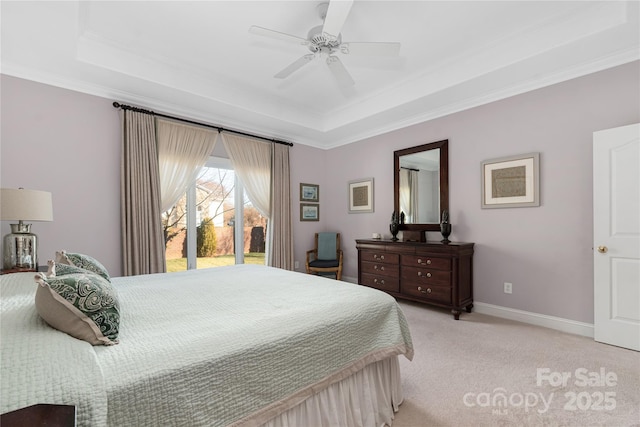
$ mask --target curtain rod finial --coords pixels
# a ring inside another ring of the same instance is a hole
[[[114,108],[120,108],[120,104],[117,102],[113,102],[113,104],[112,104]]]

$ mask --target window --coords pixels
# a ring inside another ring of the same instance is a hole
[[[165,247],[168,272],[182,271],[187,269],[204,268],[246,263],[265,264],[265,248],[267,221],[253,206],[247,197],[241,183],[233,171],[230,160],[212,157],[206,164],[196,182],[174,206],[162,215],[165,239]]]

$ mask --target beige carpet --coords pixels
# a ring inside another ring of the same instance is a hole
[[[416,353],[412,362],[400,357],[405,399],[393,423],[393,427],[453,426],[640,426],[640,353],[598,343],[588,338],[475,313],[463,314],[457,322],[447,311],[400,301],[410,325]]]

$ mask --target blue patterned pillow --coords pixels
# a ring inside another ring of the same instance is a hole
[[[90,256],[78,253],[68,253],[64,250],[56,252],[56,261],[59,265],[64,264],[81,268],[99,275],[110,281],[110,277],[106,268],[98,261],[94,258]]]
[[[119,343],[117,339],[119,331],[120,317],[119,304],[116,291],[108,280],[101,276],[88,272],[67,274],[62,276],[46,277],[42,272],[34,277],[39,286],[36,293],[35,302],[37,312],[49,325],[74,337],[88,342],[94,345],[111,345]]]

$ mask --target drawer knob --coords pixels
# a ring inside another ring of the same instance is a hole
[[[417,288],[419,292],[430,294],[432,292],[431,288],[425,288],[427,289],[420,287]]]
[[[418,264],[425,264],[430,265],[432,263],[431,259],[426,259],[428,260],[424,261],[423,260],[419,258],[418,261],[417,259]]]
[[[384,260],[384,255],[379,256],[376,254],[374,254],[373,257],[374,259],[379,260],[377,259]]]
[[[374,269],[377,270],[383,271],[385,270],[384,266],[380,266],[380,268],[378,265],[374,265]]]
[[[430,272],[427,272],[425,276],[429,278],[433,276],[432,275]],[[422,277],[423,275],[424,274],[420,271],[418,271],[417,274],[419,277]]]
[[[374,282],[375,284],[379,284],[377,283],[384,285],[385,282],[384,279],[379,280],[376,278],[375,277]]]

